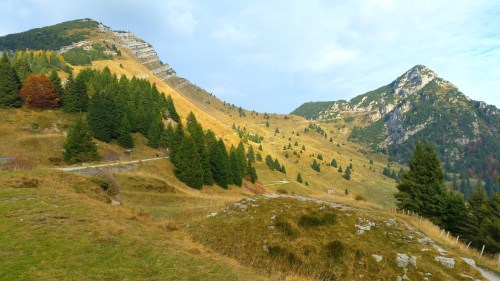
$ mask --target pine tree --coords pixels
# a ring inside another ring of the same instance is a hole
[[[350,166],[349,168],[348,166],[343,176],[344,179],[349,180],[350,180],[351,170]]]
[[[64,144],[64,160],[69,163],[85,162],[98,160],[99,157],[96,144],[93,141],[90,134],[90,131],[85,121],[80,117],[69,131],[66,140]]]
[[[241,175],[242,173],[238,158],[236,151],[236,150],[233,145],[230,150],[230,163],[231,167],[232,183],[233,183],[238,186],[242,186],[242,179]]]
[[[2,57],[0,61],[0,107],[20,107],[22,104],[21,99],[18,93],[20,86],[20,82],[17,74],[15,70],[12,66],[7,56],[7,51],[4,50]]]
[[[250,163],[254,163],[255,161],[255,155],[254,150],[252,146],[253,145],[249,145],[247,152],[247,156],[248,160]]]
[[[130,131],[130,123],[128,120],[127,116],[124,115],[121,120],[119,125],[117,129],[117,139],[118,143],[121,147],[128,148],[132,148],[134,147],[134,143],[131,132]]]
[[[119,124],[116,120],[121,120],[116,103],[113,99],[110,94],[106,93],[96,92],[92,97],[90,105],[88,109],[88,122],[94,137],[102,141],[106,142],[110,141],[117,136],[116,130]]]
[[[331,163],[330,164],[332,167],[337,168],[337,164],[336,159],[332,159]]]
[[[33,73],[30,67],[28,62],[24,56],[19,56],[15,61],[13,65],[14,68],[19,78],[21,84],[23,84],[28,77],[30,75]]]
[[[64,89],[63,89],[61,80],[58,75],[57,73],[58,72],[54,70],[50,73],[49,77],[55,90],[58,97],[62,102],[63,98],[63,93]]]
[[[252,166],[252,162],[249,161],[247,167],[248,167],[247,174],[250,178],[250,181],[253,183],[255,183],[258,178],[258,176],[255,167]]]
[[[317,170],[315,171],[320,172],[321,168],[320,170],[320,164],[315,160],[317,159],[313,159],[313,163],[311,165],[312,169]]]
[[[180,122],[180,118],[176,110],[172,99],[170,95],[168,95],[166,99],[166,109],[168,112],[168,117],[178,123]]]
[[[173,164],[176,165],[176,161],[177,157],[176,156],[178,149],[178,148],[183,141],[186,136],[185,135],[182,123],[178,123],[178,124],[172,136],[172,141],[171,139],[169,150],[170,148],[170,158]]]
[[[187,118],[187,129],[193,139],[196,147],[192,148],[197,150],[202,159],[202,165],[204,173],[203,177],[204,183],[208,185],[213,185],[214,181],[211,169],[210,156],[206,146],[205,145],[205,134],[202,127],[198,122],[194,114],[190,112]]]
[[[71,73],[70,73],[64,90],[63,109],[65,112],[72,113],[87,112],[89,104],[89,99],[86,88],[86,79],[85,74],[81,73],[74,79]]]
[[[189,186],[196,189],[201,189],[203,184],[203,169],[201,161],[201,157],[195,149],[191,149],[195,146],[194,140],[189,136],[187,136],[178,147],[178,150],[175,155],[176,159],[175,170],[175,174],[177,178]]]
[[[226,148],[221,138],[210,149],[210,153],[211,169],[214,181],[220,186],[227,189],[228,185],[232,183],[231,171],[230,160]]]
[[[158,148],[160,144],[164,129],[164,126],[161,120],[155,120],[151,125],[149,129],[147,137],[148,139],[148,146],[152,147],[153,148]]]
[[[341,164],[338,169],[338,172],[341,173],[343,172]]]
[[[296,180],[298,181],[296,182],[303,183],[303,181],[302,177],[300,173],[298,173],[297,176]]]
[[[404,174],[400,184],[396,185],[399,191],[396,195],[397,204],[400,209],[404,209],[411,210],[418,213],[434,222],[438,224],[441,222],[441,215],[447,195],[444,185],[444,173],[441,167],[441,163],[433,147],[427,144],[424,148],[420,140],[416,145],[413,153],[409,161],[410,170]]]

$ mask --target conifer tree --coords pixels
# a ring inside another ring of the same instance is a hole
[[[331,163],[330,164],[332,167],[337,168],[337,164],[336,159],[332,159]]]
[[[212,173],[214,181],[220,186],[227,189],[228,185],[232,183],[231,167],[230,163],[230,159],[227,151],[223,141],[219,139],[216,144],[211,147],[210,152],[210,156]]]
[[[302,177],[300,173],[298,173],[297,176],[296,180],[298,181],[296,182],[303,183],[303,181]]]
[[[239,161],[236,150],[233,145],[230,150],[230,162],[231,168],[232,182],[236,185],[241,187],[242,185],[242,179],[241,175],[242,173],[241,168],[241,164],[240,166]]]
[[[254,150],[251,144],[248,148],[247,155],[248,160],[250,163],[254,163],[255,161],[255,155]]]
[[[410,170],[404,174],[401,183],[397,185],[399,192],[395,195],[398,202],[398,207],[402,209],[412,210],[430,219],[434,222],[439,224],[439,219],[442,208],[442,203],[445,199],[444,177],[444,173],[441,167],[441,163],[434,149],[429,145],[423,146],[419,140],[416,145],[415,149],[409,161]]]
[[[99,157],[96,144],[93,141],[90,134],[90,131],[85,121],[80,117],[69,131],[66,140],[64,144],[64,160],[69,163],[85,162],[98,160]]]
[[[186,136],[185,135],[182,123],[178,123],[178,124],[172,136],[172,139],[170,143],[170,158],[173,164],[177,166],[176,161],[177,157],[176,156],[178,149],[178,148],[183,141]]]
[[[168,117],[178,123],[180,122],[180,118],[176,110],[172,99],[170,95],[168,95],[166,99],[166,109],[168,112]]]
[[[94,137],[102,141],[107,142],[116,137],[117,128],[119,124],[117,120],[121,120],[117,107],[115,102],[110,94],[106,93],[96,92],[92,97],[90,105],[88,111],[88,122]]]
[[[175,170],[175,175],[183,182],[187,185],[193,188],[197,189],[201,189],[203,184],[203,169],[201,161],[201,157],[195,149],[192,149],[195,144],[191,136],[186,136],[178,148],[178,150],[175,155],[176,159]]]
[[[350,180],[351,170],[350,166],[348,166],[345,171],[344,175],[343,176],[344,179],[349,180]]]
[[[210,185],[214,183],[211,169],[210,158],[209,153],[205,145],[205,135],[202,126],[198,122],[193,112],[190,112],[187,118],[187,129],[196,146],[192,148],[197,150],[202,159],[202,165],[204,173],[203,177],[205,184]]]
[[[17,74],[15,70],[12,66],[7,56],[7,52],[5,49],[2,56],[0,60],[0,107],[20,107],[22,104],[21,99],[18,93],[20,86],[20,82]]]
[[[64,103],[63,109],[65,112],[72,113],[87,112],[89,104],[89,99],[86,88],[85,79],[85,75],[80,73],[76,78],[74,78],[70,72],[64,91],[63,105]]]
[[[21,84],[25,83],[26,78],[33,73],[30,67],[28,62],[24,56],[21,56],[17,58],[13,64],[13,66],[19,78]]]
[[[49,76],[49,80],[50,79],[58,97],[62,102],[63,97],[63,93],[64,89],[63,89],[61,80],[58,75],[57,72],[58,71],[52,70]]]
[[[252,166],[252,162],[249,161],[247,167],[248,167],[247,174],[249,175],[251,183],[255,183],[258,178],[258,176],[255,167]]]
[[[147,137],[148,139],[148,146],[152,147],[153,148],[158,148],[161,142],[161,138],[163,134],[164,128],[164,126],[161,120],[155,120],[150,126]]]
[[[117,139],[118,143],[121,147],[128,148],[132,148],[134,147],[134,143],[131,132],[130,131],[130,124],[128,120],[127,116],[124,115],[121,120],[119,125],[117,128]]]

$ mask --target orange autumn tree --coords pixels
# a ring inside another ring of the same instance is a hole
[[[20,94],[25,104],[32,108],[37,109],[43,109],[56,108],[60,105],[60,100],[57,95],[57,93],[50,79],[46,75],[42,74],[34,74],[27,77],[21,89]]]

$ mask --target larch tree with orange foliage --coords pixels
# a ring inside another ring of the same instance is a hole
[[[50,79],[46,75],[40,74],[35,74],[27,77],[21,89],[20,94],[25,104],[34,109],[47,109],[56,108],[60,105],[60,100],[54,87]]]

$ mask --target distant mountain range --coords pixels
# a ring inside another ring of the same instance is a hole
[[[463,173],[467,176],[474,175],[484,179],[488,193],[499,191],[496,179],[500,170],[500,110],[483,102],[471,100],[451,83],[439,77],[435,72],[423,65],[417,65],[406,72],[391,83],[347,101],[343,100],[327,102],[311,102],[303,104],[291,113],[310,119],[321,120],[337,120],[351,126],[350,139],[369,145],[372,149],[387,153],[397,161],[405,162],[417,140],[434,143],[448,172]]]

